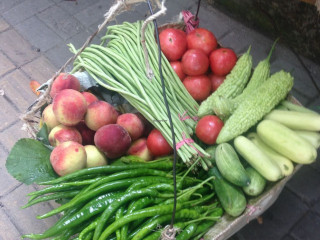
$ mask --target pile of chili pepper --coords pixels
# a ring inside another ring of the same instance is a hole
[[[110,165],[85,169],[41,184],[48,187],[28,194],[29,202],[23,207],[28,207],[41,202],[53,200],[59,201],[60,206],[36,218],[43,219],[60,213],[64,213],[53,226],[41,234],[26,234],[23,238],[38,239],[52,238],[58,240],[70,239],[95,240],[138,240],[142,239],[149,240],[160,239],[163,228],[170,223],[173,209],[173,194],[172,157],[168,156],[152,162],[139,163],[130,156],[126,156]],[[177,164],[177,201],[174,227],[179,229],[176,240],[200,239],[215,223],[224,213],[214,193],[212,182],[212,177],[206,178],[205,174],[194,175],[184,164]]]

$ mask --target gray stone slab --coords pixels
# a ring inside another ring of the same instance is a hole
[[[70,43],[77,49],[78,49],[83,46],[83,45],[86,41],[94,32],[94,30],[91,30],[87,28],[85,30],[77,34],[71,38],[65,41],[69,44]],[[99,43],[100,41],[96,36],[91,43]]]
[[[291,233],[294,238],[300,240],[314,240],[319,238],[320,234],[320,215],[310,211],[296,224]]]
[[[39,56],[41,57],[37,58],[29,63],[25,65],[21,68],[23,72],[27,74],[30,79],[31,80],[35,80],[39,82],[39,83],[43,83],[45,82],[52,77],[58,69],[44,56]]]
[[[1,16],[0,19],[0,32],[7,30],[10,26]]]
[[[9,58],[8,60],[8,58],[4,53],[0,51],[0,63],[1,61],[0,68],[0,76],[3,75],[12,70],[16,67],[15,66],[12,61],[11,62]]]
[[[9,153],[1,146],[0,147],[0,182],[2,183],[0,186],[0,197],[4,196],[9,192],[19,185],[20,183],[11,176],[7,171],[5,164],[6,164],[6,160],[8,156]],[[1,230],[0,232],[0,237],[1,235]]]
[[[21,209],[22,206],[26,204],[28,199],[26,195],[30,192],[35,191],[34,187],[31,185],[28,186],[23,184],[17,188],[9,194],[5,196],[1,199],[3,206],[4,211],[9,215],[11,219],[15,224],[20,233],[25,234],[36,233],[40,233],[44,231],[54,224],[57,220],[56,216],[41,220],[36,219],[36,216],[44,214],[52,209],[50,205],[46,203],[38,204],[25,209]]]
[[[62,40],[58,35],[35,16],[34,16],[21,23],[17,25],[16,24],[16,28],[22,36],[26,39],[37,49],[38,49],[43,52],[57,45],[62,43]]]
[[[54,3],[48,0],[27,0],[15,6],[9,10],[5,12],[4,11],[3,17],[13,26],[27,19],[54,4]]]
[[[26,131],[22,130],[23,124],[22,120],[12,125],[3,131],[0,132],[0,137],[1,137],[0,141],[0,145],[8,152],[9,152],[17,141],[22,138],[29,138],[29,137]]]
[[[16,5],[22,2],[23,0],[1,0],[0,3],[0,12],[3,13],[7,11]],[[24,0],[25,1],[27,0]]]
[[[315,170],[309,166],[303,166],[287,184],[287,187],[292,191],[296,193],[302,200],[308,204],[313,205],[320,197],[320,191],[316,191],[315,188],[319,189],[320,183],[320,174]]]
[[[71,37],[80,32],[84,31],[84,26],[76,19],[65,10],[55,5],[50,7],[38,14],[38,17],[48,26],[54,31],[62,38],[65,40]]]
[[[3,95],[0,95],[0,107],[1,105],[0,112],[0,119],[1,123],[0,130],[1,131],[5,129],[12,124],[17,121],[19,115],[17,111],[8,100],[9,100],[7,96],[6,95],[6,91],[5,93],[1,86],[0,85],[0,89],[1,93],[3,90]],[[0,81],[1,83],[1,79]]]
[[[79,0],[75,1],[59,1],[61,2],[57,4],[58,6],[66,10],[72,15],[74,15],[79,12],[99,2],[101,0],[89,0],[91,1],[85,0]],[[57,3],[58,0],[56,0]]]
[[[69,50],[68,45],[67,47],[66,43],[62,43],[52,48],[44,53],[45,55],[49,60],[57,69],[57,70],[61,68],[72,55],[72,54]]]
[[[296,196],[286,189],[284,189],[275,203],[261,216],[263,223],[259,225],[258,221],[253,221],[251,222],[236,234],[241,239],[252,239],[266,240],[275,239],[279,240],[286,235],[294,224],[296,222],[304,215],[307,210],[307,206],[302,203]]]
[[[85,27],[90,27],[93,23],[98,22],[102,22],[104,14],[107,12],[112,4],[112,2],[110,1],[105,1],[101,0],[91,5],[83,10],[76,13],[75,16]]]
[[[8,99],[9,103],[14,104],[14,107],[18,110],[20,114],[26,111],[26,110],[36,98],[36,96],[31,90],[29,86],[29,82],[30,82],[29,78],[22,73],[21,70],[16,70],[4,76],[0,82],[0,89],[3,89],[5,95]]]
[[[0,49],[18,66],[22,65],[32,60],[38,56],[39,56],[39,52],[38,54],[33,47],[15,30],[11,29],[7,30],[7,31],[0,33]]]
[[[20,234],[10,219],[10,216],[7,215],[4,210],[0,208],[0,220],[1,224],[0,239],[5,240],[16,239],[20,239],[21,235]]]

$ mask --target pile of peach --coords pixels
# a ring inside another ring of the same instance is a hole
[[[78,79],[72,75],[62,73],[54,81],[51,89],[50,94],[53,99],[52,103],[46,107],[42,113],[41,123],[45,123],[49,133],[48,137],[50,144],[54,148],[49,159],[53,168],[58,175],[62,176],[67,174],[84,168],[104,165],[108,163],[108,159],[115,159],[127,154],[138,156],[147,161],[151,160],[153,156],[147,146],[146,131],[151,128],[141,114],[127,113],[120,114],[110,103],[99,99],[92,93],[85,91],[80,93],[80,84]]]

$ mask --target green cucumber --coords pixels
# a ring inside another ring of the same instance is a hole
[[[217,146],[215,154],[216,164],[221,174],[225,179],[234,184],[241,187],[250,185],[250,179],[241,163],[237,154],[233,147],[228,143],[222,143]]]
[[[303,112],[294,111],[278,110],[274,109],[263,118],[276,121],[294,130],[301,130],[316,131],[320,131],[320,114],[309,113]]]
[[[277,164],[275,163],[249,139],[243,136],[239,136],[235,138],[234,143],[236,149],[239,154],[256,170],[265,178],[269,181],[276,181],[282,178],[283,176],[281,170]]]
[[[303,138],[312,144],[316,149],[320,147],[320,134],[319,132],[309,131],[299,130],[295,130],[296,133]]]
[[[250,196],[256,196],[260,195],[263,191],[266,185],[266,179],[258,172],[253,168],[251,167],[249,167],[245,169],[251,181],[249,185],[242,188],[245,194],[249,195]]]
[[[215,154],[217,146],[218,145],[212,145],[205,149],[205,151],[211,156],[208,158],[211,163],[214,164],[215,164],[216,160],[215,159]]]
[[[281,170],[283,175],[286,176],[287,176],[291,175],[294,169],[294,167],[293,163],[289,159],[275,151],[263,142],[260,138],[257,133],[250,133],[247,137],[262,151],[273,161],[278,165]]]
[[[282,124],[272,120],[264,120],[259,123],[257,127],[257,132],[260,139],[273,149],[288,158],[292,161],[296,163],[304,164],[308,164],[312,163],[316,160],[317,156],[317,152],[315,148],[306,140],[301,137],[295,132]]]
[[[246,198],[241,188],[231,184],[222,177],[219,171],[216,167],[214,167],[209,169],[208,174],[215,177],[213,181],[215,191],[219,199],[224,210],[230,215],[234,217],[236,217],[242,214],[246,207],[247,201],[246,203]]]

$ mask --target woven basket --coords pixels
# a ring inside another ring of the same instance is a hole
[[[207,240],[223,240],[229,238],[252,220],[258,217],[265,211],[275,202],[285,185],[296,172],[300,169],[301,165],[296,165],[295,169],[293,174],[276,183],[269,183],[265,191],[259,197],[253,198],[248,201],[248,205],[244,213],[240,216],[236,218],[230,216],[226,214],[222,217],[221,221],[217,223],[205,234],[204,239]],[[63,67],[50,79],[41,87],[45,89],[36,101],[28,108],[26,112],[21,118],[24,122],[25,129],[31,138],[36,138],[36,135],[39,130],[39,121],[41,118],[41,110],[47,105],[52,102],[52,100],[49,94],[54,79],[70,65],[78,55],[75,55],[67,61]],[[159,32],[167,28],[172,28],[172,27],[185,30],[185,24],[182,22],[178,22],[174,23],[169,23],[159,27]],[[108,21],[105,20],[98,28],[97,32],[88,38],[79,52],[80,54],[83,50],[104,27]],[[288,100],[298,105],[302,105],[292,96],[288,96]],[[142,2],[137,0],[131,2]]]

